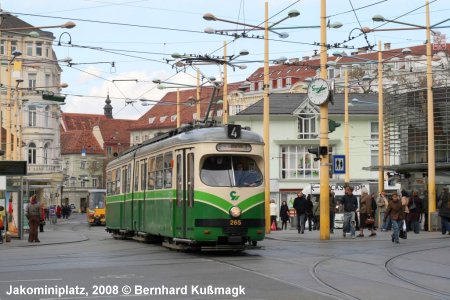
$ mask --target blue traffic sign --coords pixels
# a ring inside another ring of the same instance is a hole
[[[336,174],[345,174],[346,170],[345,159],[345,155],[333,155],[333,173]]]

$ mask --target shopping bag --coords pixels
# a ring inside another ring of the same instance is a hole
[[[276,231],[277,229],[275,221],[273,221],[271,225],[271,231]]]

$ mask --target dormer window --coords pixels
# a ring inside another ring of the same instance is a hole
[[[152,117],[148,119],[149,123],[149,124],[153,124],[155,120],[155,117]]]
[[[163,123],[167,118],[167,116],[161,116],[159,120],[160,120],[160,123]]]

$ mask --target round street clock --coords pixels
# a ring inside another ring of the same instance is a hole
[[[319,78],[315,79],[309,84],[308,89],[308,97],[312,103],[316,105],[320,105],[325,103],[329,100],[329,96],[330,92],[329,86],[326,80]]]

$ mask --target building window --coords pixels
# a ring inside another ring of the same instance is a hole
[[[221,109],[219,110],[218,110],[216,114],[217,114],[218,117],[221,117],[223,114],[223,110]]]
[[[48,164],[48,159],[49,145],[47,142],[44,146],[44,150],[42,151],[44,151],[43,156],[44,162],[42,163],[47,164]]]
[[[277,88],[279,89],[283,88],[283,82],[282,84],[283,80],[284,79],[280,78],[277,80]]]
[[[41,42],[36,42],[36,56],[42,56],[43,54],[43,46],[42,48],[43,43]]]
[[[412,58],[410,57],[409,57],[405,59],[405,67],[406,71],[408,71],[412,72],[414,69],[414,62]]]
[[[48,87],[52,85],[51,82],[51,75],[49,74],[45,74],[45,86]]]
[[[80,187],[86,187],[86,183],[83,178],[80,182]]]
[[[50,122],[50,106],[46,106],[44,114],[45,120],[45,127],[48,128],[49,128]]]
[[[263,82],[261,81],[259,82],[258,83],[258,90],[263,90]]]
[[[32,90],[34,90],[36,87],[36,75],[37,77],[36,73],[29,73],[28,76],[28,88]]]
[[[150,119],[149,117],[149,124],[150,124],[154,123],[155,117],[151,117]]]
[[[166,120],[167,116],[163,115],[165,116],[161,116],[160,119],[160,123],[162,123]]]
[[[333,68],[329,68],[328,71],[328,78],[333,79],[331,78],[335,78],[335,69]]]
[[[314,160],[314,155],[310,154],[307,150],[308,148],[317,147],[317,145],[283,145],[280,147],[281,151],[281,167],[280,169],[281,173],[280,175],[282,179],[303,179],[318,178],[319,176],[320,162]]]
[[[30,143],[28,146],[28,163],[31,164],[36,164],[36,145],[34,143]]]
[[[318,136],[317,128],[316,127],[318,115],[318,112],[312,108],[308,106],[307,106],[301,110],[299,115],[298,118],[298,139],[316,139]]]
[[[33,43],[31,42],[27,42],[26,45],[26,55],[28,56],[32,56],[33,54]]]
[[[32,105],[31,105],[29,106],[28,107],[28,123],[29,127],[36,127],[36,106]]]
[[[371,162],[371,166],[378,166],[378,144],[379,138],[378,129],[378,122],[370,122],[370,148]]]
[[[80,169],[86,169],[87,161],[82,161],[84,160],[80,161]]]
[[[136,135],[135,138],[135,142],[138,143],[139,143],[140,139],[139,135]]]
[[[250,90],[251,92],[255,90],[255,85],[256,84],[252,83],[250,85]]]
[[[177,118],[177,115],[172,115],[171,118],[171,122],[175,122]]]
[[[292,85],[292,79],[293,78],[289,77],[287,78],[286,79],[286,86],[288,87]]]
[[[5,40],[1,40],[0,45],[0,53],[1,55],[5,55],[6,54],[5,51]]]
[[[15,51],[17,50],[17,41],[11,41],[11,54]]]
[[[113,147],[109,146],[107,147],[106,148],[106,149],[108,157],[112,156],[112,148]]]
[[[96,178],[92,178],[92,187],[96,188],[98,185],[98,179]]]

